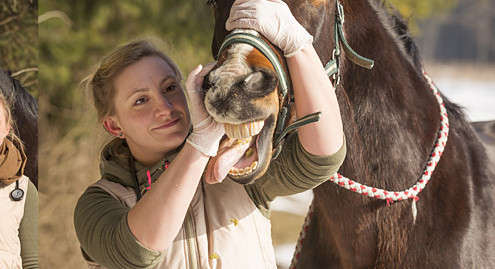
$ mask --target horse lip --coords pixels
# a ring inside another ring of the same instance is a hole
[[[226,176],[237,183],[242,184],[250,184],[258,179],[263,175],[267,168],[271,158],[271,146],[273,131],[275,127],[274,122],[274,117],[273,115],[265,120],[265,124],[260,132],[257,136],[256,143],[258,155],[258,167],[251,174],[242,176],[238,176],[234,177],[230,175]]]

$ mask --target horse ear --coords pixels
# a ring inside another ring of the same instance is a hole
[[[113,117],[107,117],[103,122],[105,129],[113,135],[117,136],[122,135],[123,131],[120,126],[118,119],[117,119]]]

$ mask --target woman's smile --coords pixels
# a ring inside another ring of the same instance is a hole
[[[174,126],[178,124],[181,119],[181,117],[176,117],[159,124],[157,127],[152,128],[152,130],[158,130],[169,129],[169,128]]]

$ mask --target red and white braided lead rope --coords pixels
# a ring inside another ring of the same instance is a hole
[[[446,109],[440,94],[429,76],[424,71],[423,74],[427,81],[440,107],[440,112],[441,126],[436,140],[435,147],[429,157],[425,171],[415,185],[403,191],[389,191],[364,185],[344,177],[338,173],[334,174],[329,180],[346,189],[369,197],[386,200],[389,207],[392,202],[406,200],[412,198],[412,211],[414,223],[416,220],[417,211],[416,206],[416,201],[419,199],[418,194],[423,190],[430,179],[436,166],[438,163],[446,145],[449,131],[449,123]],[[298,240],[292,262],[291,263],[290,269],[295,268],[302,246],[311,218],[313,205],[311,204]]]

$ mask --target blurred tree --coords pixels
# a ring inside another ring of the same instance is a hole
[[[457,4],[459,0],[389,0],[392,5],[406,18],[411,18],[415,20],[424,19],[435,15],[439,13],[439,12],[443,12],[452,8]]]
[[[38,71],[38,33],[37,28],[38,4],[38,0],[2,0],[0,3],[0,65],[3,69],[11,71],[16,79],[36,98],[38,95],[37,83]]]
[[[494,0],[460,0],[458,4],[452,10],[441,16],[433,16],[420,22],[419,24],[423,30],[417,40],[425,60],[452,62],[458,61],[471,62],[478,64],[489,64],[495,62],[495,19]]]
[[[459,2],[459,0],[382,0],[390,7],[391,5],[395,9],[399,11],[402,16],[408,20],[409,24],[409,28],[411,32],[415,37],[421,34],[421,30],[418,26],[418,21],[425,20],[434,16],[438,16],[446,13],[455,7]],[[482,0],[475,0],[478,1],[484,1]]]

